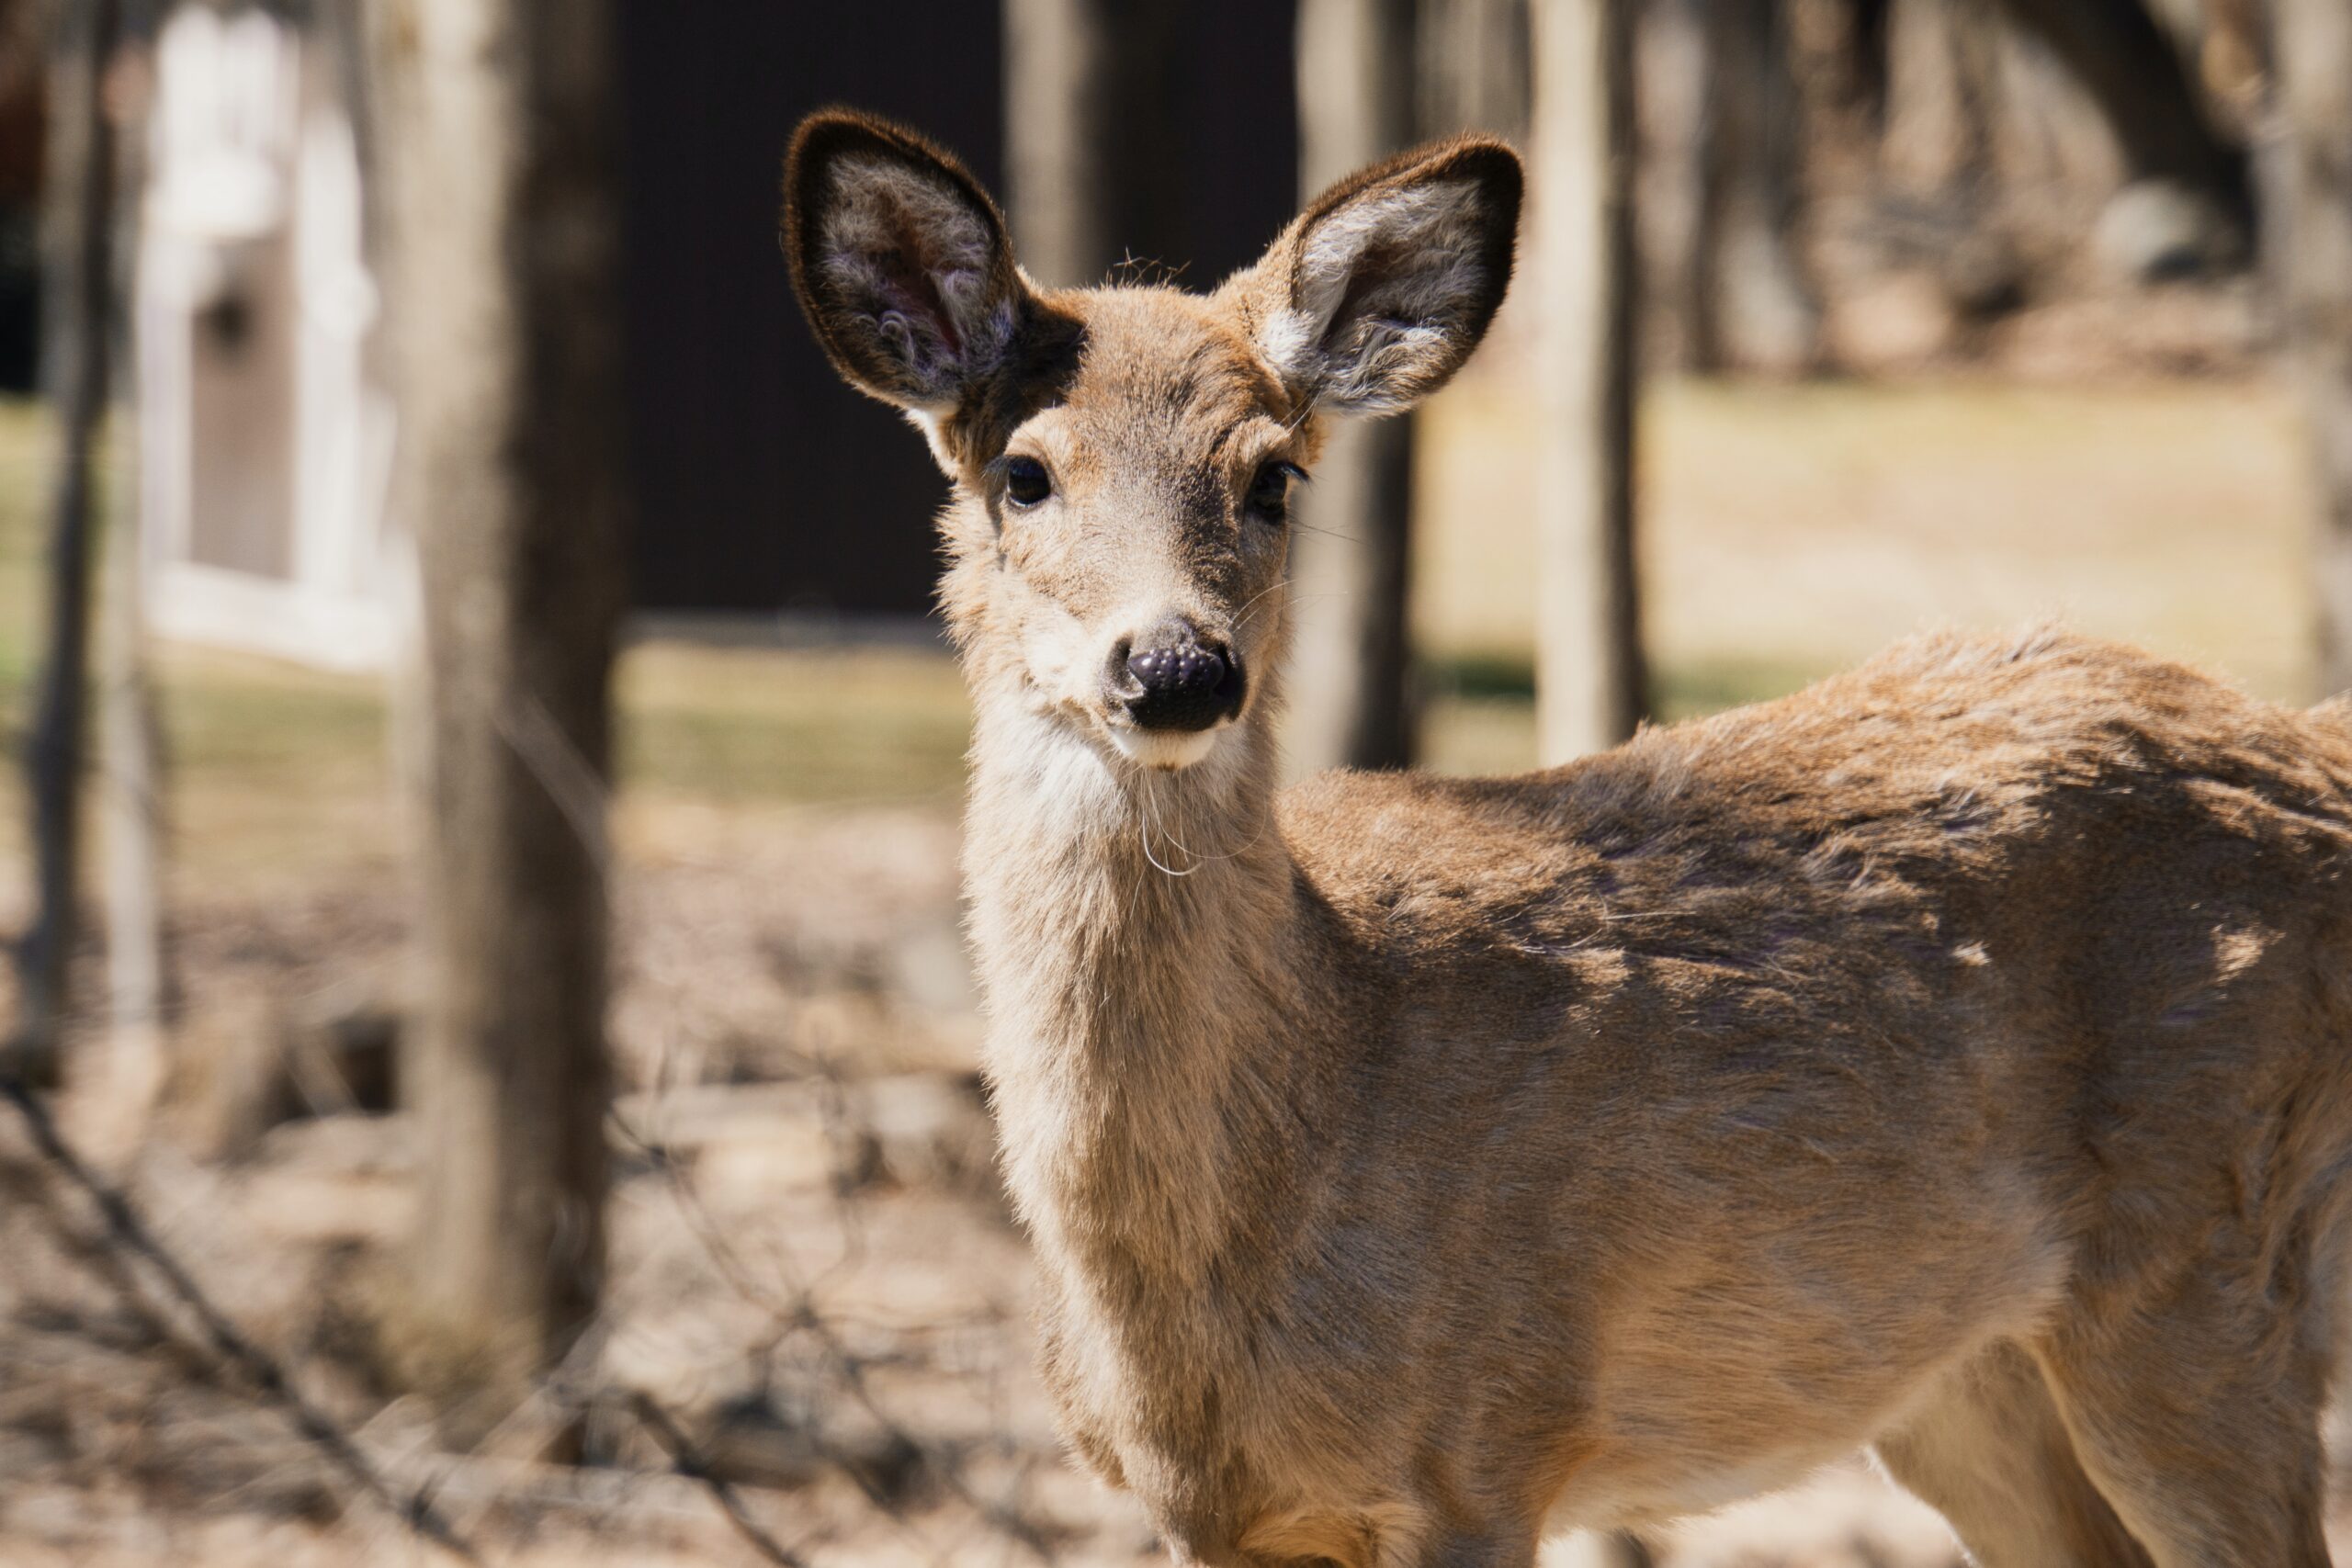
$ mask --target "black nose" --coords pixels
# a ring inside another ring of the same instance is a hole
[[[1190,731],[1203,730],[1239,710],[1244,683],[1238,663],[1222,645],[1204,636],[1188,620],[1165,621],[1132,642],[1122,658],[1114,657],[1112,677],[1113,694],[1139,727],[1150,729]]]

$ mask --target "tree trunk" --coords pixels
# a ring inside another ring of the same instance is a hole
[[[1843,39],[1841,93],[1849,107],[1858,112],[1867,129],[1883,132],[1886,121],[1891,78],[1891,28],[1894,0],[1849,0]]]
[[[2280,96],[2285,123],[2286,334],[2301,385],[2320,513],[2316,536],[2321,680],[2326,693],[2352,691],[2352,14],[2340,0],[2278,0],[2275,19]]]
[[[2208,198],[2243,234],[2251,235],[2254,225],[2251,165],[2246,151],[2218,135],[2183,59],[2143,0],[1997,0],[1998,7],[2014,26],[2047,45],[2094,98],[2121,147],[2131,179],[2168,181]]]
[[[1179,169],[1164,141],[1174,122],[1176,0],[1006,0],[1004,14],[1006,135],[1011,231],[1023,265],[1039,282],[1057,288],[1101,284],[1123,261],[1167,260],[1153,248],[1171,243]]]
[[[1476,129],[1522,142],[1527,133],[1531,85],[1528,53],[1528,0],[1419,0],[1414,41],[1419,66],[1417,135],[1428,137]]]
[[[1538,0],[1534,12],[1535,90],[1531,152],[1531,264],[1522,274],[1535,318],[1541,440],[1535,489],[1539,546],[1537,707],[1539,755],[1547,765],[1612,745],[1629,736],[1643,709],[1645,679],[1634,577],[1632,491],[1634,285],[1631,186],[1634,164],[1630,0]]]
[[[86,747],[96,449],[107,401],[115,141],[104,105],[103,78],[121,29],[118,0],[67,0],[53,17],[50,62],[50,114],[44,212],[45,379],[54,416],[57,447],[49,516],[47,638],[27,763],[36,868],[34,921],[18,947],[21,1019],[12,1067],[34,1077],[53,1077],[69,1002],[70,960],[77,934],[77,888],[82,841],[80,793]]]
[[[606,908],[605,843],[611,657],[622,588],[612,11],[606,0],[384,0],[371,33],[395,379],[401,422],[394,500],[418,538],[426,694],[420,866],[425,1002],[399,1079],[419,1123],[424,1179],[408,1301],[391,1314],[392,1350],[413,1378],[443,1394],[459,1429],[499,1420],[526,1393],[529,1378],[565,1355],[595,1310],[604,1259]]]
[[[1885,47],[1888,82],[1881,158],[1890,175],[1916,194],[1975,206],[1993,164],[1994,119],[1998,111],[1993,16],[1973,0],[1896,0],[1889,15]]]
[[[119,317],[108,335],[116,413],[100,599],[98,715],[107,989],[108,1045],[85,1103],[94,1124],[85,1145],[108,1159],[127,1156],[138,1146],[166,1072],[164,1034],[170,986],[164,921],[163,870],[165,821],[161,750],[143,619],[142,536],[134,435],[135,397],[129,324]],[[122,190],[136,191],[143,186],[141,126],[125,126],[118,170]],[[128,258],[137,255],[136,203],[125,203],[115,238],[125,263],[119,270],[119,298],[130,298]]]
[[[1292,574],[1295,634],[1286,748],[1291,767],[1304,773],[1333,767],[1402,767],[1413,761],[1415,721],[1410,686],[1409,562],[1414,428],[1410,415],[1373,422],[1339,422],[1295,504]],[[1400,150],[1414,139],[1414,6],[1410,0],[1303,0],[1298,12],[1297,57],[1302,201],[1354,170]]]
[[[1807,369],[1815,359],[1820,313],[1802,252],[1800,229],[1804,212],[1803,110],[1794,74],[1786,0],[1698,0],[1704,66],[1696,150],[1698,164],[1685,313],[1690,367],[1702,373],[1718,372],[1736,359],[1783,373]]]

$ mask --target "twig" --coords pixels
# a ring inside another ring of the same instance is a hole
[[[645,1393],[632,1391],[631,1406],[640,1422],[655,1436],[676,1472],[701,1484],[709,1492],[735,1529],[767,1561],[786,1568],[808,1568],[806,1561],[777,1541],[749,1513],[733,1483],[712,1471],[695,1444],[665,1409]]]
[[[110,1238],[153,1270],[197,1323],[210,1352],[242,1374],[332,1465],[400,1518],[411,1530],[464,1562],[480,1564],[483,1560],[473,1545],[451,1528],[423,1492],[403,1498],[343,1429],[302,1394],[274,1359],[237,1327],[144,1224],[127,1196],[96,1175],[72,1148],[38,1095],[14,1072],[0,1074],[0,1094],[15,1110],[40,1153],[96,1207]],[[117,1290],[129,1296],[133,1285],[125,1272],[107,1271]]]

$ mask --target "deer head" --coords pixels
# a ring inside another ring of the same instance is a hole
[[[1508,286],[1522,181],[1517,156],[1501,142],[1465,137],[1411,152],[1340,183],[1290,224],[1259,262],[1206,296],[1143,284],[1046,292],[1016,265],[1001,211],[956,159],[902,127],[838,109],[804,121],[787,155],[783,238],[797,295],[820,343],[848,382],[903,410],[922,431],[954,489],[942,518],[950,560],[942,599],[977,693],[1057,722],[1110,763],[1175,772],[1203,763],[1228,731],[1267,722],[1285,640],[1288,496],[1314,462],[1325,417],[1406,410],[1450,378],[1486,332]]]

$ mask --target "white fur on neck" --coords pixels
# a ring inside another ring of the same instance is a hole
[[[995,1094],[1009,1190],[1050,1264],[1067,1272],[1091,1246],[1121,1232],[1151,1236],[1154,1252],[1178,1272],[1206,1265],[1231,1218],[1220,1200],[1227,1099],[1246,1049],[1276,1026],[1253,1020],[1247,998],[1268,994],[1242,968],[1280,960],[1238,949],[1246,908],[1290,894],[1285,855],[1271,820],[1270,759],[1252,762],[1246,728],[1220,737],[1202,763],[1174,775],[1136,770],[1058,713],[1035,710],[1015,693],[981,691],[965,859],[971,935],[989,1021],[987,1062]]]

